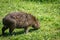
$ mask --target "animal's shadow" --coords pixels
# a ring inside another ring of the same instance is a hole
[[[24,31],[19,31],[17,32],[13,32],[13,34],[11,35],[9,33],[5,33],[5,35],[2,35],[1,33],[0,37],[3,36],[7,37],[6,36],[19,35],[24,34]],[[35,31],[35,29],[30,29],[29,32]]]

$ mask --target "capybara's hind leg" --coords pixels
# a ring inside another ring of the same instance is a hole
[[[12,28],[9,28],[9,32],[11,36],[12,34],[12,33],[14,29],[14,28],[10,27]]]
[[[4,35],[5,30],[9,28],[5,26],[2,28],[2,35]]]

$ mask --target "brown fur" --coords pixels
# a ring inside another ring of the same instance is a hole
[[[28,31],[28,27],[31,26],[35,29],[38,29],[39,27],[39,22],[38,21],[33,15],[25,13],[26,12],[14,12],[10,13],[3,18],[3,23],[4,27],[2,29],[2,34],[4,34],[4,31],[9,28],[10,35],[14,29],[17,28],[24,28],[25,33],[29,32]]]

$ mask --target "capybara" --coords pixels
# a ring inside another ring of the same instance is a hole
[[[28,27],[33,27],[35,29],[39,29],[39,23],[37,19],[32,15],[24,12],[12,12],[8,14],[3,18],[2,22],[3,22],[2,34],[4,34],[4,31],[9,28],[9,33],[12,34],[12,31],[16,28],[24,28],[24,32],[27,33],[28,31]]]

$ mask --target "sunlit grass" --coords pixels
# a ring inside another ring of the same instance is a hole
[[[32,1],[27,1],[13,0],[0,0],[0,35],[3,33],[1,31],[3,30],[1,30],[3,26],[2,22],[2,18],[10,12],[17,11],[23,11],[29,13],[33,15],[39,20],[40,24],[40,29],[38,30],[32,31],[31,29],[30,32],[28,34],[24,34],[23,29],[15,29],[13,33],[15,34],[11,36],[10,37],[8,30],[6,30],[6,36],[4,37],[5,36],[0,36],[0,40],[60,40],[60,5],[58,2],[57,4],[51,3],[44,3]]]

